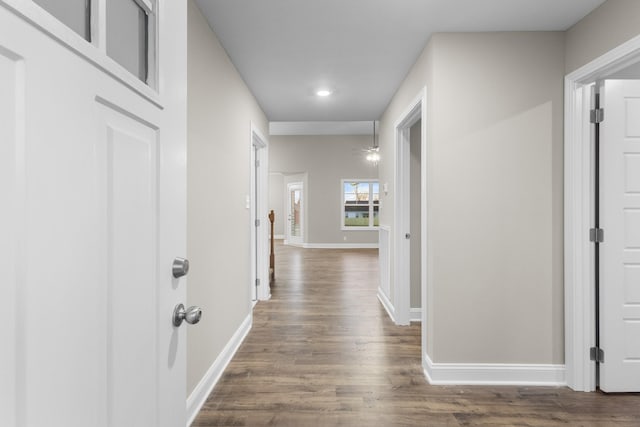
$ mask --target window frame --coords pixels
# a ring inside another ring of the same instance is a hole
[[[342,231],[375,231],[379,230],[379,225],[375,225],[374,211],[374,206],[378,206],[378,214],[380,211],[380,194],[379,179],[372,179],[360,178],[358,179],[341,179],[340,184],[340,226]],[[344,188],[346,183],[369,183],[369,198],[368,202],[369,214],[369,226],[353,226],[345,225],[345,192]],[[378,204],[374,204],[373,191],[373,184],[378,184]]]
[[[46,32],[66,46],[130,88],[157,106],[162,108],[161,95],[159,85],[159,12],[161,8],[161,0],[131,0],[147,14],[147,74],[144,81],[113,59],[107,54],[106,41],[106,0],[87,0],[86,11],[89,17],[87,24],[86,34],[82,35],[78,33],[42,6],[33,0],[19,0],[21,4],[17,8],[21,14],[32,21]]]

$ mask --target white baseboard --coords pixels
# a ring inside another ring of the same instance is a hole
[[[191,425],[213,389],[221,377],[226,368],[251,329],[252,323],[252,313],[250,313],[243,322],[195,388],[187,400],[187,417],[188,421],[187,426]]]
[[[422,320],[422,309],[420,308],[411,308],[410,311],[410,322],[421,322]]]
[[[377,295],[379,300],[387,312],[389,316],[394,323],[395,324],[396,323],[395,316],[395,309],[393,305],[384,293],[382,289],[379,288],[378,291]]]
[[[378,249],[378,243],[304,243],[302,247],[306,248],[315,249]]]
[[[566,386],[566,370],[565,365],[544,364],[477,364],[455,363],[433,363],[428,355],[424,355],[424,372],[429,383],[433,385],[510,385],[533,386]]]

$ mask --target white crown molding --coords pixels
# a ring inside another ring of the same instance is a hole
[[[302,135],[372,135],[373,129],[373,121],[309,121],[305,122],[299,121],[297,122],[269,122],[269,131],[270,135],[283,136]],[[376,130],[379,126],[378,121],[376,123]]]

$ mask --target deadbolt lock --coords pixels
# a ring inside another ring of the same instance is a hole
[[[172,271],[173,277],[179,278],[188,274],[189,268],[189,263],[188,259],[180,258],[178,257],[173,260]]]

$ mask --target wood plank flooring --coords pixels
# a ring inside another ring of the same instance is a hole
[[[426,382],[420,363],[420,326],[398,327],[392,323],[376,298],[377,279],[377,250],[347,250],[303,249],[276,245],[276,281],[272,285],[272,299],[255,306],[253,328],[204,406],[193,426],[513,426],[640,426],[640,394],[610,395],[574,392],[566,388],[536,387],[432,386]]]

